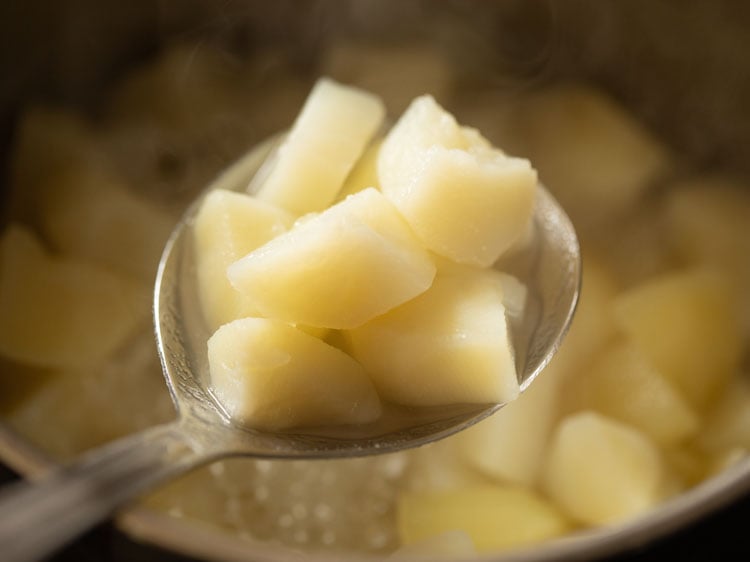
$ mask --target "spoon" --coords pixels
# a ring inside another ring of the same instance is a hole
[[[210,335],[203,324],[198,303],[191,226],[200,204],[197,200],[188,210],[167,243],[159,265],[154,291],[154,317],[156,338],[164,375],[178,413],[177,420],[124,438],[87,453],[69,465],[53,471],[32,483],[16,483],[0,493],[0,541],[5,562],[31,561],[43,557],[111,514],[115,509],[162,482],[198,466],[222,458],[241,455],[269,459],[310,459],[359,456],[392,452],[429,443],[466,428],[497,411],[503,404],[459,405],[449,407],[389,410],[379,422],[362,426],[277,432],[257,431],[231,422],[212,396],[207,383],[206,339]],[[528,286],[529,300],[523,319],[510,322],[521,389],[526,389],[554,355],[572,319],[580,287],[581,258],[577,238],[568,217],[545,189],[540,186],[533,218],[533,231],[529,243],[497,266],[502,270],[515,275]],[[229,168],[208,188],[241,189],[266,172],[278,139],[270,139]]]

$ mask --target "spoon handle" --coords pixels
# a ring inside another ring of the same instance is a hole
[[[1,558],[6,562],[28,562],[38,560],[104,519],[123,504],[164,480],[210,460],[210,454],[192,445],[181,423],[178,421],[152,428],[124,438],[90,452],[72,464],[57,469],[33,482],[19,482],[0,491],[0,544],[2,548]]]

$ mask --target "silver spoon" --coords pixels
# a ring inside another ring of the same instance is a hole
[[[197,304],[191,228],[200,200],[189,209],[170,237],[161,259],[155,284],[154,317],[157,344],[166,380],[178,413],[177,420],[124,438],[90,452],[34,482],[14,484],[0,493],[0,544],[5,562],[31,561],[43,557],[103,519],[125,503],[166,480],[198,466],[222,458],[241,455],[259,458],[306,459],[359,456],[392,452],[429,443],[466,428],[497,411],[503,404],[467,405],[425,409],[391,409],[379,422],[364,426],[274,433],[254,430],[231,423],[207,389],[206,331]],[[530,298],[524,317],[511,325],[521,388],[526,389],[554,355],[571,321],[579,294],[581,261],[577,238],[569,219],[545,189],[541,188],[537,198],[531,242],[498,267],[517,276],[528,286]],[[240,189],[261,174],[276,141],[264,143],[221,175],[209,188]]]

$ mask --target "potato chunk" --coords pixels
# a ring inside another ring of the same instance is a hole
[[[112,353],[147,315],[148,289],[95,266],[74,260],[49,256],[39,242],[29,230],[18,225],[11,225],[6,229],[0,241],[0,354],[19,362],[42,367],[79,367],[97,363]]]
[[[462,127],[428,95],[415,100],[386,137],[381,148],[378,163],[378,175],[383,193],[393,201],[426,246],[435,253],[461,263],[488,267],[523,234],[531,217],[537,180],[536,173],[527,160],[510,157],[495,149],[475,130]]]
[[[297,215],[321,211],[333,202],[349,173],[380,125],[385,113],[383,104],[376,96],[357,89],[340,85],[328,79],[320,79],[313,89],[286,140],[279,150],[276,161],[269,175],[257,191],[257,196],[263,200],[276,204]]]
[[[229,282],[226,271],[229,265],[288,229],[294,220],[287,212],[271,204],[264,202],[245,194],[218,189],[207,195],[195,219],[194,230],[196,246],[196,263],[201,301],[205,318],[211,331],[232,320],[244,317],[257,315],[257,311]]]
[[[569,515],[582,522],[594,525],[614,523],[641,514],[659,501],[664,477],[664,468],[657,448],[646,436],[629,426],[592,412],[582,412],[563,419],[553,435],[544,471],[543,483],[547,492]]]
[[[680,394],[630,343],[618,341],[604,349],[589,366],[567,383],[565,395],[568,407],[574,410],[594,410],[634,426],[661,444],[673,444],[681,442],[695,434],[699,426],[699,418]]]
[[[561,379],[559,370],[551,363],[524,393],[490,417],[461,432],[454,437],[458,444],[459,453],[466,463],[485,474],[505,482],[531,486],[536,483],[542,467],[549,438],[557,418]]]
[[[322,426],[326,425],[367,423],[376,420],[381,414],[380,402],[372,384],[358,363],[342,352],[318,339],[280,321],[256,318],[246,318],[233,321],[219,328],[208,341],[208,356],[212,388],[221,404],[232,418],[253,427],[273,430],[307,425]]]
[[[119,176],[109,169],[88,167],[70,169],[56,176],[45,192],[47,196],[39,201],[40,217],[40,228],[53,247],[59,251],[103,265],[149,284],[153,283],[160,257],[166,242],[177,220],[150,202],[132,192]]]
[[[509,340],[506,311],[503,301],[503,275],[493,270],[474,270],[463,274],[438,275],[429,290],[407,303],[348,332],[352,353],[364,366],[384,400],[406,405],[427,406],[451,403],[476,403],[509,402],[518,396],[519,390],[513,353]]]
[[[262,315],[302,325],[342,329],[356,327],[425,291],[431,285],[436,266],[391,203],[377,190],[370,188],[353,195],[316,216],[300,222],[293,228],[231,265],[227,272],[232,285],[245,296]]]
[[[613,100],[601,92],[581,86],[564,85],[527,96],[515,109],[512,128],[513,149],[533,161],[544,183],[556,195],[579,229],[591,232],[590,227],[600,227],[630,209],[649,188],[669,171],[671,165],[669,153],[648,131]]]
[[[736,304],[726,279],[716,271],[696,270],[667,275],[648,281],[618,296],[614,304],[615,319],[621,328],[663,376],[673,384],[698,411],[702,411],[714,401],[738,367],[742,351],[742,342],[736,310]]]
[[[718,177],[696,177],[673,185],[667,198],[666,213],[666,222],[669,241],[681,258],[694,265],[709,264],[722,270],[736,287],[741,307],[740,317],[742,321],[746,339],[750,339],[750,293],[746,290],[750,283],[750,209],[750,190],[746,185]]]
[[[463,530],[470,536],[478,552],[494,551],[532,544],[564,534],[570,527],[568,520],[552,505],[531,490],[523,487],[487,484],[440,492],[424,493],[405,493],[400,496],[398,506],[398,526],[402,541],[407,545],[450,531]]]

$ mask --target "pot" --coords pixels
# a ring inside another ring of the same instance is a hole
[[[3,149],[2,220],[37,219],[38,210],[14,189],[19,133],[30,127],[27,110],[32,104],[63,105],[85,115],[102,132],[97,138],[115,155],[115,163],[138,194],[155,200],[164,232],[187,203],[218,171],[266,136],[289,126],[316,76],[331,71],[382,93],[395,114],[423,88],[449,98],[456,114],[500,142],[514,136],[517,112],[527,108],[526,99],[570,83],[591,85],[622,107],[653,136],[669,165],[655,165],[653,194],[667,191],[663,186],[701,175],[731,175],[738,185],[750,178],[750,120],[746,101],[750,93],[750,9],[743,1],[699,2],[475,2],[277,1],[272,4],[251,0],[218,4],[208,0],[119,2],[11,0],[0,22],[0,35],[7,39],[0,61],[4,87],[0,93],[0,137]],[[750,489],[750,459],[746,456],[640,516],[617,524],[584,530],[540,545],[501,553],[465,556],[465,560],[530,561],[601,559],[617,556],[659,557],[684,551],[731,555],[750,553],[731,526],[747,514]],[[229,532],[163,512],[164,500],[158,498],[118,515],[116,548],[106,547],[113,559],[288,560],[300,552],[268,543],[252,543]],[[5,424],[0,425],[0,459],[22,475],[36,475],[64,455],[171,416],[167,394],[155,400],[154,413],[118,424],[66,449],[61,433],[32,443],[40,434],[26,431],[35,418],[58,415],[57,405],[20,419],[9,413],[47,382],[47,374],[32,370],[33,384],[4,390]],[[128,356],[140,357],[128,366],[155,370],[147,322],[139,319],[139,334],[125,345]],[[603,224],[573,198],[568,202],[585,238],[601,231]],[[648,264],[622,271],[624,285],[634,284],[661,268]],[[601,253],[634,252],[604,235],[592,248]],[[305,560],[351,560],[353,555],[307,553]],[[748,372],[748,321],[743,329],[741,369]],[[148,102],[161,93],[185,106]],[[2,360],[3,375],[17,372],[15,362]],[[406,72],[394,78],[394,60],[400,59]],[[521,142],[513,149],[535,151],[535,144]],[[239,113],[222,113],[221,107],[235,107]],[[136,399],[139,392],[115,386]],[[208,108],[203,116],[193,112],[195,107]],[[607,210],[612,197],[599,202]],[[385,63],[378,52],[391,52]],[[487,119],[493,103],[497,116]],[[696,546],[697,537],[711,544]],[[163,79],[152,79],[161,67]],[[238,101],[237,90],[248,98]]]

